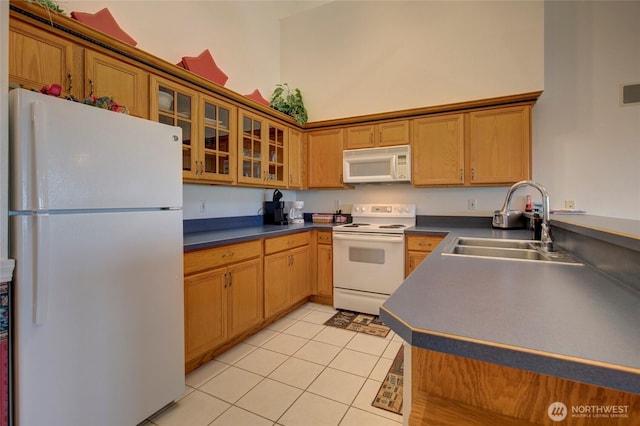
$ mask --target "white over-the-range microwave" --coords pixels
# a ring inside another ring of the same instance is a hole
[[[345,183],[367,183],[390,182],[410,182],[411,178],[411,150],[409,145],[403,145],[401,146],[347,150],[343,151],[343,178]]]

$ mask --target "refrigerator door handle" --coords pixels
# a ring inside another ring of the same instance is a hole
[[[45,105],[41,102],[31,102],[31,122],[33,134],[33,159],[34,163],[33,172],[36,180],[33,194],[36,199],[34,200],[38,211],[47,211],[49,207],[49,190],[47,161],[48,155],[48,146],[47,142]]]
[[[33,325],[42,325],[46,322],[48,314],[48,295],[50,274],[49,255],[49,214],[40,214],[36,216],[36,232],[37,238],[34,256],[34,269],[33,289],[34,293],[33,298]]]

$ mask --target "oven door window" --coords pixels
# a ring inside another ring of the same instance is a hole
[[[385,250],[378,248],[352,247],[349,247],[349,261],[383,265],[385,262]]]

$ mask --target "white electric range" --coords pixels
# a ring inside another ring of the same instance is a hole
[[[354,204],[351,211],[352,223],[333,227],[333,248],[334,262],[333,266],[334,308],[378,315],[380,306],[404,280],[404,230],[416,224],[416,209],[414,204]]]

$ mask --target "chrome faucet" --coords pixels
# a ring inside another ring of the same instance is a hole
[[[553,240],[551,234],[550,223],[549,198],[548,193],[544,186],[534,181],[529,180],[525,180],[516,183],[510,187],[501,210],[495,210],[492,223],[495,228],[515,228],[524,227],[522,211],[514,210],[509,209],[510,204],[513,193],[518,189],[525,186],[530,186],[536,189],[541,193],[543,201],[543,214],[541,228],[541,243],[546,251],[553,251]]]

